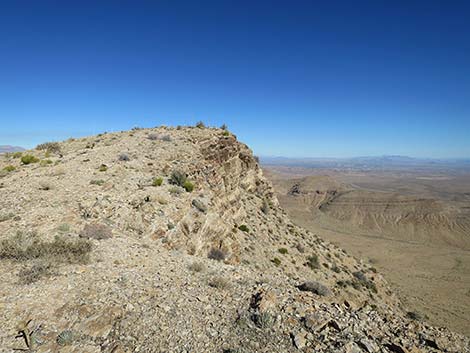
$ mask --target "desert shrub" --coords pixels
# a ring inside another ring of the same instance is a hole
[[[82,239],[69,239],[57,236],[52,242],[46,242],[42,240],[34,233],[28,233],[18,232],[15,236],[5,239],[0,242],[0,259],[8,259],[16,261],[26,261],[36,259],[46,259],[57,262],[66,263],[84,263],[88,261],[90,253],[92,249],[92,245],[90,241]]]
[[[12,158],[21,158],[23,153],[21,152],[15,152],[12,154]]]
[[[357,281],[353,281],[353,285],[354,287],[354,282],[358,283],[363,286],[367,288],[372,291],[372,292],[377,293],[377,289],[375,283],[367,278],[367,276],[361,271],[356,271],[358,272],[354,272],[353,275]]]
[[[341,269],[335,264],[333,264],[332,268],[331,268],[333,272],[338,273],[342,272],[341,271]]]
[[[427,318],[426,317],[426,316],[414,311],[410,311],[406,313],[407,317],[413,320],[418,321],[422,321]]]
[[[171,184],[179,186],[183,188],[188,192],[192,192],[194,189],[194,184],[187,179],[187,177],[186,173],[176,170],[171,173],[169,181],[170,183]]]
[[[262,312],[256,312],[251,315],[251,319],[255,324],[258,327],[264,329],[269,328],[273,326],[276,320],[275,316],[269,312],[268,311],[264,311]]]
[[[318,282],[314,281],[310,281],[302,284],[297,287],[302,291],[308,291],[317,294],[321,296],[327,296],[331,294],[331,291],[324,285]]]
[[[15,168],[13,165],[10,165],[6,166],[2,169],[7,172],[11,172],[15,170],[16,170],[16,166]]]
[[[263,199],[262,204],[260,208],[261,210],[264,214],[268,214],[270,209],[270,205],[268,201],[269,200]]]
[[[227,255],[222,249],[217,248],[213,248],[209,251],[208,256],[208,258],[211,259],[219,261],[223,261],[226,259]]]
[[[183,185],[183,188],[188,192],[192,192],[194,189],[194,184],[188,180],[186,180]]]
[[[49,159],[44,159],[46,160],[41,160],[40,162],[40,166],[43,167],[44,167],[53,163],[53,161]]]
[[[65,233],[70,231],[70,225],[67,223],[63,223],[61,224],[57,227],[57,231],[59,231],[61,233]]]
[[[244,232],[249,232],[249,228],[245,225],[243,225],[245,224],[241,225],[237,228],[240,230]]]
[[[286,248],[280,248],[279,247],[278,252],[284,255],[288,253],[288,249]]]
[[[125,153],[121,153],[118,158],[119,161],[130,161],[130,157],[126,154]]]
[[[104,184],[105,182],[104,180],[100,179],[95,179],[90,181],[90,185],[96,185],[100,186]]]
[[[44,180],[39,182],[39,189],[42,190],[46,191],[49,190],[53,189],[53,185],[49,182]]]
[[[1,213],[0,216],[0,222],[3,222],[14,218],[15,216],[15,214],[11,212],[6,212],[8,213]]]
[[[220,128],[221,129],[223,130],[227,130],[228,128],[226,124],[225,123],[221,125]]]
[[[228,131],[223,131],[222,135],[225,136],[229,136],[230,134],[230,132]]]
[[[200,121],[196,123],[196,127],[199,128],[205,128],[205,126],[204,122]]]
[[[32,155],[25,155],[21,157],[21,162],[26,165],[33,163],[35,163],[39,162],[39,159],[36,157]]]
[[[181,171],[177,170],[176,170],[172,172],[169,179],[170,184],[177,185],[181,187],[183,187],[185,182],[187,181],[187,174]]]
[[[278,258],[276,257],[272,259],[271,262],[275,264],[273,265],[280,266],[281,264],[281,260]]]
[[[112,232],[111,228],[103,224],[96,223],[92,223],[84,226],[83,230],[80,232],[79,236],[82,238],[90,238],[99,240],[108,239],[112,237]]]
[[[20,284],[28,284],[36,282],[44,277],[48,277],[52,275],[51,269],[52,267],[51,263],[47,262],[40,262],[24,268],[19,271],[18,276]]]
[[[73,331],[69,330],[64,330],[58,335],[56,339],[56,343],[61,346],[68,346],[72,344],[76,338],[76,334]]]
[[[194,262],[188,266],[189,270],[193,271],[194,272],[204,272],[206,268],[206,266],[201,262]]]
[[[172,140],[170,135],[166,134],[165,135],[161,134],[152,133],[148,135],[147,138],[154,141],[159,140],[167,142],[169,142]]]
[[[97,169],[101,172],[104,172],[108,170],[108,168],[105,164],[101,164],[103,165],[100,165],[99,169]]]
[[[60,153],[60,146],[58,142],[48,142],[37,145],[36,148],[38,150],[43,150],[50,153]]]
[[[223,277],[219,276],[213,276],[209,281],[209,286],[219,289],[224,289],[228,288],[229,284],[229,281]]]
[[[154,178],[152,182],[152,186],[161,186],[163,182],[163,178],[161,177],[158,177]]]
[[[181,193],[183,189],[177,186],[174,186],[169,189],[170,194],[174,195],[178,195],[181,194]]]
[[[300,244],[302,243],[297,243],[296,248],[300,253],[304,253],[305,252],[305,248],[304,245]]]
[[[192,205],[201,212],[204,213],[207,211],[207,207],[201,200],[197,199],[193,199],[192,201]]]
[[[307,260],[306,264],[309,268],[314,269],[318,269],[319,267],[318,256],[315,254],[312,255],[307,258]]]

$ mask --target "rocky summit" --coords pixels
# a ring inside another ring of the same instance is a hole
[[[33,150],[0,155],[0,352],[28,351],[37,352],[238,352],[312,352],[367,353],[470,352],[469,339],[443,328],[430,327],[420,315],[404,311],[392,289],[373,267],[354,258],[338,247],[293,224],[282,209],[251,150],[227,130],[205,127],[201,124],[195,127],[139,129],[39,145]]]

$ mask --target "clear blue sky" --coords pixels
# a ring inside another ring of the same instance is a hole
[[[0,143],[31,147],[40,142],[141,126],[192,124],[201,119],[211,126],[225,124],[260,155],[335,157],[393,154],[427,157],[470,157],[470,1],[464,1],[237,1],[94,1],[0,0]]]

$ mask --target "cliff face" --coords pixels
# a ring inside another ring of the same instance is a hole
[[[318,237],[292,224],[278,203],[252,152],[231,133],[216,128],[160,128],[105,134],[48,145],[22,154],[35,156],[38,161],[28,163],[12,156],[0,156],[0,194],[0,309],[0,351],[31,347],[38,352],[62,351],[67,352],[262,352],[266,351],[347,352],[426,352],[438,348],[463,353],[468,347],[468,340],[445,330],[437,330],[406,316],[389,287],[375,270]]]

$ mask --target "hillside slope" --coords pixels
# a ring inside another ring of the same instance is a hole
[[[433,351],[464,352],[469,350],[469,339],[444,329],[436,329],[404,313],[388,285],[374,269],[350,256],[340,249],[290,222],[248,147],[224,130],[192,127],[176,128],[161,127],[106,134],[41,146],[38,150],[24,152],[22,159],[11,156],[0,156],[0,282],[0,321],[0,352],[31,348],[37,352],[323,352],[429,352]]]

